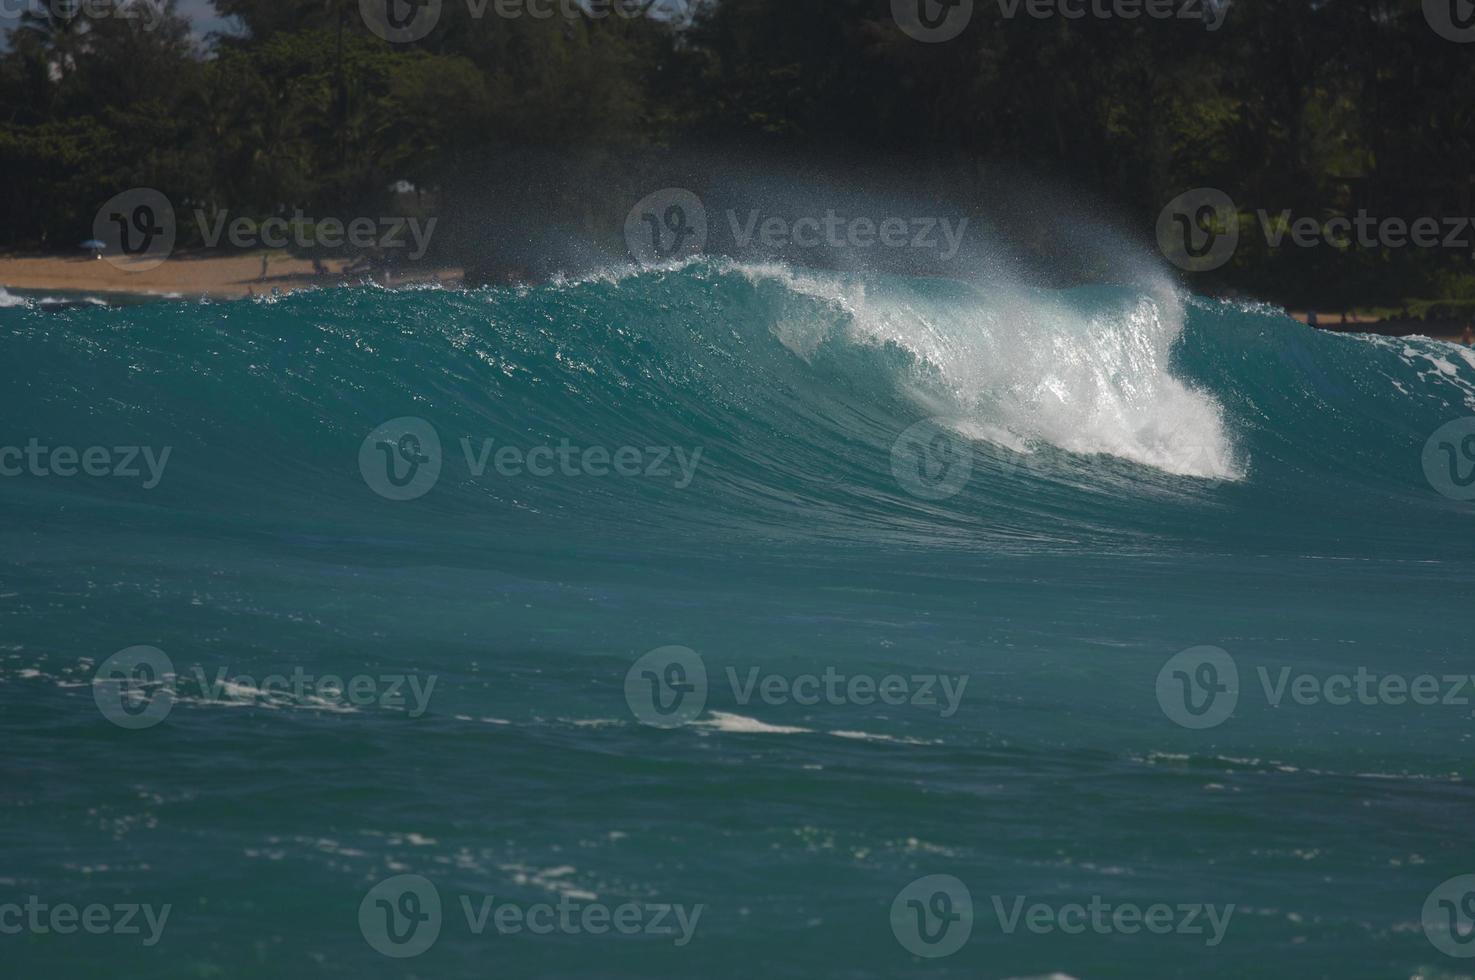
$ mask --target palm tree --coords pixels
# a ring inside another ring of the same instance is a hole
[[[22,13],[14,33],[17,46],[31,43],[45,54],[53,82],[58,81],[75,69],[78,56],[86,45],[87,27],[79,4],[44,4],[40,10],[29,8]]]

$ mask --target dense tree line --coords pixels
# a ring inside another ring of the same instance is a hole
[[[1193,19],[1001,16],[1007,0],[979,0],[968,28],[947,43],[919,44],[896,27],[889,0],[708,0],[692,3],[689,17],[474,17],[465,0],[447,0],[435,31],[414,43],[392,45],[367,29],[355,0],[214,0],[239,29],[201,46],[169,1],[161,22],[89,17],[62,3],[22,16],[0,58],[0,155],[6,218],[0,241],[14,247],[67,249],[88,236],[97,204],[128,186],[155,186],[185,208],[252,216],[389,207],[390,185],[403,180],[421,191],[419,205],[448,219],[437,257],[466,260],[567,227],[587,230],[623,213],[589,189],[622,186],[673,146],[742,146],[747,152],[835,153],[928,161],[955,175],[964,194],[987,195],[989,173],[1026,173],[1092,194],[1148,233],[1166,201],[1189,187],[1222,187],[1243,210],[1304,215],[1470,216],[1475,134],[1475,45],[1452,42],[1431,29],[1420,0],[1231,0],[1216,31]],[[1473,298],[1469,249],[1276,249],[1253,233],[1211,282],[1297,303],[1331,296],[1391,304],[1418,295]]]

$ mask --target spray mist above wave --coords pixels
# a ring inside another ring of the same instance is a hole
[[[756,286],[769,282],[844,313],[842,333],[849,343],[896,347],[916,361],[901,387],[917,412],[942,418],[959,433],[1026,453],[1045,444],[1080,455],[1110,455],[1174,475],[1235,480],[1246,473],[1218,401],[1173,376],[1171,360],[1187,319],[1182,299],[1150,245],[1124,235],[1103,205],[1030,176],[933,171],[894,161],[865,166],[756,164],[738,155],[733,162],[704,161],[690,190],[660,192],[700,235],[700,256],[686,261],[652,262],[642,271],[615,263],[575,281],[623,281],[644,275],[742,276]],[[807,360],[838,332],[834,320],[796,303],[780,304],[771,330],[789,350]],[[800,227],[837,227],[863,217],[867,229],[907,227],[921,233],[882,241],[838,234],[799,236]],[[781,234],[738,234],[771,225]]]

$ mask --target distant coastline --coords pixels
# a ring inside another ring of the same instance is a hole
[[[1353,314],[1348,315],[1310,312],[1291,312],[1290,316],[1299,321],[1329,332],[1346,333],[1366,333],[1397,337],[1410,336],[1423,336],[1455,343],[1470,344],[1471,339],[1466,332],[1472,325],[1470,320],[1448,317],[1421,318],[1410,316],[1379,317]]]
[[[389,269],[381,265],[371,266],[342,259],[328,259],[317,262],[275,251],[229,255],[180,253],[151,268],[131,268],[129,260],[96,259],[87,254],[59,255],[0,254],[0,286],[10,289],[141,295],[145,296],[232,299],[292,292],[299,289],[370,282],[391,286],[436,282],[459,285],[464,271],[455,267],[414,266]]]
[[[178,254],[151,268],[132,269],[128,260],[97,259],[87,255],[31,255],[0,252],[0,288],[13,291],[65,293],[73,296],[210,299],[238,299],[291,293],[302,289],[373,283],[387,287],[434,283],[455,287],[505,281],[527,281],[526,275],[484,275],[484,271],[432,265],[389,268],[341,258],[315,261],[272,251],[226,255],[199,253]],[[1455,343],[1470,343],[1465,331],[1471,321],[1448,317],[1378,316],[1322,312],[1287,311],[1293,319],[1332,332],[1372,333],[1388,336],[1423,336]]]

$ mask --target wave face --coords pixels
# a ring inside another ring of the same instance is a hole
[[[1468,350],[1435,342],[1312,332],[1272,310],[1121,287],[999,291],[942,280],[869,280],[765,266],[697,261],[654,271],[621,270],[533,288],[471,292],[338,290],[245,305],[156,306],[132,311],[13,312],[7,340],[15,364],[35,365],[4,397],[5,414],[47,442],[85,446],[89,433],[175,449],[167,480],[136,500],[190,513],[251,514],[268,522],[408,519],[404,509],[386,511],[351,464],[370,429],[392,417],[422,418],[442,441],[443,470],[419,511],[469,514],[495,525],[514,519],[547,530],[683,522],[712,533],[753,532],[785,539],[827,534],[932,547],[961,522],[975,525],[977,544],[994,547],[999,535],[1038,543],[1131,537],[1233,500],[1246,525],[1314,522],[1347,521],[1335,537],[1355,546],[1365,506],[1439,512],[1419,462],[1424,437],[1475,407],[1475,359]],[[500,479],[495,451],[559,445],[616,450],[652,447],[668,447],[669,478],[570,477],[564,464],[546,478]],[[905,431],[928,418],[973,465],[967,482],[942,499],[923,499],[896,477]],[[103,498],[121,481],[71,481],[60,492]],[[701,454],[685,479],[675,450]]]
[[[105,449],[107,477],[25,471],[0,479],[0,709],[19,771],[6,792],[49,822],[18,828],[12,879],[58,900],[175,902],[161,948],[78,946],[74,974],[298,976],[383,970],[352,921],[364,889],[394,872],[433,877],[452,911],[458,894],[707,903],[693,944],[500,941],[495,956],[510,975],[746,976],[757,937],[779,937],[786,954],[763,967],[775,976],[900,976],[1169,975],[1191,956],[1204,976],[1245,976],[1272,950],[1320,975],[1411,975],[1438,963],[1417,924],[1429,888],[1463,868],[1441,843],[1466,839],[1469,709],[1272,707],[1257,672],[1465,672],[1469,631],[1450,606],[1472,586],[1471,506],[1432,489],[1422,456],[1436,428],[1475,413],[1475,357],[1449,344],[1316,333],[1269,308],[1202,299],[1157,286],[1038,290],[701,261],[488,291],[341,289],[246,303],[161,303],[112,310],[0,304],[0,446]],[[883,913],[902,886],[930,872],[964,879],[986,918],[991,896],[1236,903],[1243,909],[1210,957],[1198,938],[1006,937],[988,922],[956,957],[924,963],[897,945]],[[954,714],[881,705],[750,702],[727,677],[840,673],[968,675],[971,684]],[[103,658],[138,643],[168,651],[182,685],[167,722],[139,733],[100,721],[91,678]],[[1167,658],[1196,644],[1221,647],[1237,658],[1244,692],[1232,720],[1206,733],[1165,719],[1154,683]],[[673,732],[640,724],[621,693],[635,657],[673,643],[699,652],[712,681],[706,713]],[[418,715],[266,690],[261,678],[297,668],[343,676],[411,671],[438,679],[429,710]],[[479,976],[491,941],[448,921],[425,971]],[[227,937],[249,931],[293,953],[252,973]],[[63,976],[34,944],[19,957]]]

